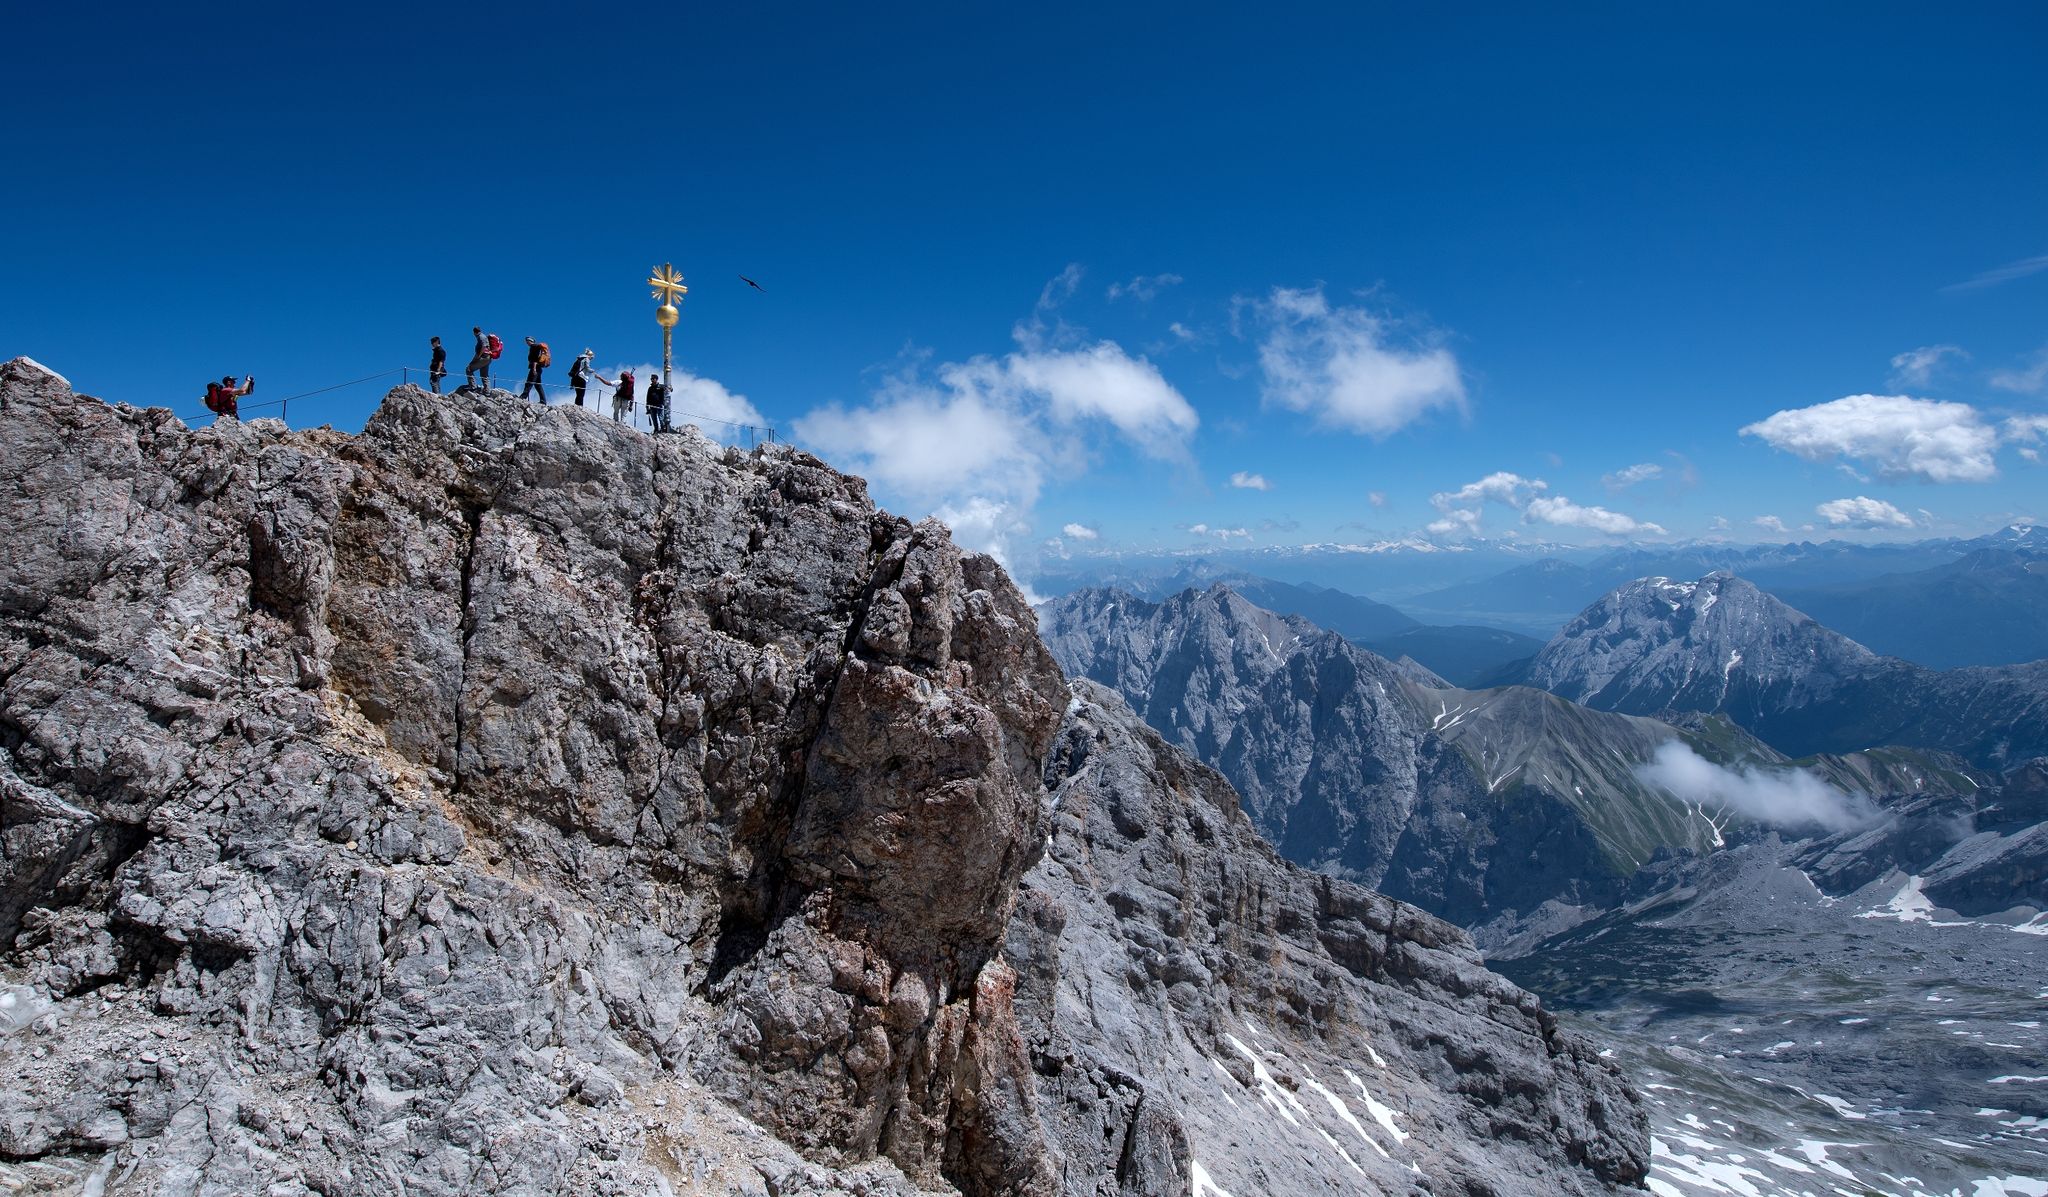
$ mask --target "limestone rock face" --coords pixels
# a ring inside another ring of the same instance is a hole
[[[1195,1162],[1255,1193],[1355,1191],[1342,1160],[1258,1173],[1264,1142],[1213,1135],[1226,1112],[1307,1098],[1269,1060],[1188,1082],[1183,1045],[1218,1054],[1227,1011],[1266,1010],[1275,1049],[1319,1070],[1342,1058],[1371,1001],[1401,1012],[1385,1099],[1443,1140],[1412,1156],[1433,1191],[1586,1191],[1642,1175],[1642,1113],[1616,1079],[1513,988],[1483,972],[1454,932],[1357,890],[1332,898],[1258,849],[1219,781],[1151,744],[1153,765],[1082,777],[1071,769],[1078,737],[1139,734],[1128,715],[1073,701],[1021,598],[996,564],[872,506],[863,483],[785,446],[739,454],[688,432],[653,440],[581,410],[395,389],[359,437],[257,420],[189,431],[167,412],[108,406],[20,359],[0,377],[0,863],[0,1183],[27,1192],[324,1194],[1022,1194],[1186,1192]],[[1073,993],[1106,1002],[1121,988],[1137,1000],[1114,1035],[1071,1024]],[[1127,811],[1159,856],[1110,848],[1089,808]],[[1160,991],[1145,968],[1186,958],[1204,962]],[[1136,1127],[1112,1165],[1097,1130]],[[1179,948],[1165,906],[1196,919]]]
[[[1256,833],[1224,778],[1167,745],[1104,686],[1077,681],[1075,701],[1046,767],[1054,824],[1050,851],[1029,875],[1005,953],[1019,974],[1016,1002],[1039,1078],[1042,1110],[1068,1150],[1068,1192],[1184,1193],[1191,1176],[1166,1173],[1185,1142],[1188,1161],[1228,1193],[1590,1193],[1643,1180],[1649,1159],[1641,1104],[1613,1069],[1523,992],[1487,970],[1465,933],[1410,905],[1283,861]],[[1070,1183],[1089,1174],[1103,1179],[1095,1189]]]

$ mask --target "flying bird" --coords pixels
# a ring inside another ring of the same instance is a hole
[[[765,289],[756,281],[744,275],[740,275],[741,280],[754,289],[765,294]]]

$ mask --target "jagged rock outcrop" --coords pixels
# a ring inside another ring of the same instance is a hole
[[[0,963],[0,1179],[25,1191],[367,1193],[1185,1193],[1196,1161],[1261,1193],[1353,1189],[1343,1163],[1262,1165],[1269,1142],[1213,1134],[1225,1110],[1302,1102],[1273,1058],[1231,1065],[1203,1092],[1137,1047],[1167,1043],[1220,1056],[1226,1013],[1265,1012],[1286,1058],[1320,1069],[1380,1035],[1403,1118],[1445,1137],[1411,1152],[1430,1191],[1513,1192],[1487,1178],[1539,1178],[1540,1192],[1590,1192],[1643,1175],[1642,1113],[1615,1074],[1425,915],[1297,873],[1258,853],[1216,782],[1154,745],[1146,767],[1076,771],[1075,737],[1136,735],[1099,705],[1072,701],[1018,594],[994,563],[872,506],[861,483],[783,446],[741,455],[688,432],[654,441],[587,412],[396,389],[358,437],[258,420],[189,431],[166,412],[109,407],[21,360],[0,368],[0,453],[15,469],[0,498]],[[1065,1018],[1067,1000],[1103,1001],[1130,993],[1116,1034]],[[1153,958],[1203,961],[1207,973],[1146,974]],[[1162,911],[1202,914],[1177,945]],[[1108,1168],[1103,1134],[1121,1126],[1127,1147]],[[1114,810],[1160,819],[1132,838]],[[1090,804],[1138,847],[1113,847]]]
[[[1633,771],[1679,733],[1660,723],[1591,711],[1524,687],[1474,692],[1439,687],[1303,619],[1273,615],[1220,584],[1154,604],[1114,590],[1082,590],[1045,604],[1039,613],[1047,643],[1069,673],[1114,688],[1166,740],[1222,772],[1239,791],[1255,824],[1289,860],[1360,881],[1467,927],[1526,914],[1549,901],[1596,905],[1617,897],[1630,874],[1660,848],[1702,849],[1717,837],[1713,824],[1643,784]]]
[[[1055,831],[1047,855],[1029,875],[1005,955],[1018,969],[1017,1008],[1059,1140],[1097,1150],[1069,1154],[1067,1180],[1103,1178],[1078,1192],[1182,1192],[1186,1181],[1129,1186],[1181,1141],[1214,1184],[1232,1193],[1576,1193],[1595,1187],[1584,1173],[1556,1166],[1570,1160],[1606,1183],[1635,1183],[1647,1162],[1630,1143],[1638,1106],[1599,1059],[1530,998],[1488,972],[1463,934],[1416,908],[1283,862],[1257,835],[1224,778],[1169,747],[1106,688],[1082,681],[1046,769]]]
[[[2048,751],[2048,663],[1935,671],[1868,651],[1732,574],[1714,573],[1694,582],[1648,577],[1621,586],[1580,613],[1537,655],[1526,674],[1528,683],[1603,710],[1639,714],[1680,711],[1720,712],[1776,748],[1794,756],[1898,745],[1954,751],[1979,765],[2004,768]]]

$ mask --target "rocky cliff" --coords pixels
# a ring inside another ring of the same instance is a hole
[[[689,433],[654,441],[583,411],[394,390],[359,437],[259,421],[189,431],[167,412],[106,406],[21,360],[0,367],[0,519],[0,1040],[0,1181],[21,1192],[968,1194],[1583,1193],[1639,1182],[1648,1164],[1643,1111],[1617,1074],[1520,992],[1485,971],[1461,934],[1419,911],[1280,863],[1256,841],[1226,784],[1155,740],[1105,694],[1070,694],[1016,591],[995,564],[873,507],[860,483],[786,447],[742,455]]]

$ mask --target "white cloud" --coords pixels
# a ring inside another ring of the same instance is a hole
[[[1077,523],[1068,523],[1061,529],[1064,535],[1073,539],[1092,541],[1098,539],[1099,533],[1096,529]]]
[[[1911,528],[1915,526],[1913,519],[1888,502],[1863,496],[1822,502],[1814,510],[1833,527],[1874,528]]]
[[[1153,276],[1138,275],[1127,283],[1112,283],[1107,289],[1106,295],[1111,301],[1127,296],[1146,302],[1150,301],[1166,288],[1179,284],[1184,281],[1181,276],[1171,273],[1162,273]]]
[[[2048,415],[2028,415],[2009,418],[2000,427],[2004,439],[2009,442],[2037,442],[2048,435]]]
[[[1641,482],[1657,478],[1663,474],[1662,466],[1652,463],[1640,463],[1603,476],[1602,482],[1610,491],[1618,491]]]
[[[1998,440],[1996,431],[1982,422],[1978,412],[1967,404],[1868,394],[1851,396],[1806,408],[1786,410],[1740,429],[1742,435],[1755,435],[1774,447],[1816,462],[1839,456],[1868,462],[1885,481],[1916,479],[1937,483],[1989,481],[1998,475],[1993,454]]]
[[[1833,832],[1870,823],[1878,814],[1865,799],[1844,794],[1811,774],[1795,769],[1775,773],[1748,767],[1732,769],[1709,762],[1680,741],[1669,741],[1660,746],[1650,762],[1636,767],[1637,778],[1684,804],[1730,811],[1777,828],[1819,827]]]
[[[1185,530],[1196,536],[1212,537],[1225,542],[1234,539],[1250,539],[1252,534],[1248,529],[1242,527],[1232,528],[1212,528],[1205,523],[1196,523]]]
[[[2024,447],[2018,450],[2019,454],[2022,458],[2030,463],[2034,463],[2038,464],[2041,459],[2041,455],[2039,450],[2029,447]]]
[[[1368,493],[1367,498],[1369,503],[1375,508],[1385,508],[1388,502],[1388,497],[1385,492],[1375,490]]]
[[[1732,526],[1729,520],[1725,516],[1715,515],[1708,524],[1708,531],[1723,532],[1730,530]]]
[[[1476,505],[1488,501],[1496,502],[1519,508],[1524,505],[1529,494],[1546,491],[1549,484],[1539,479],[1530,479],[1507,471],[1498,471],[1451,492],[1441,492],[1433,495],[1431,501],[1439,510]]]
[[[1777,515],[1765,515],[1753,518],[1751,524],[1767,532],[1777,535],[1789,535],[1791,531]]]
[[[1013,331],[1020,348],[1001,357],[985,356],[889,378],[864,406],[827,405],[794,421],[796,438],[841,468],[868,476],[890,499],[923,508],[948,521],[962,545],[990,552],[1014,567],[1009,548],[1030,542],[1031,512],[1047,479],[1081,473],[1108,428],[1137,450],[1160,461],[1185,462],[1199,419],[1193,408],[1150,362],[1107,340],[1085,345],[1075,329],[1045,324],[1059,302],[1079,285],[1079,270],[1072,267],[1048,284],[1031,318]]]
[[[1967,359],[1969,355],[1957,345],[1940,344],[1916,348],[1894,356],[1889,360],[1892,367],[1891,384],[1900,388],[1925,386],[1944,360],[1949,357]]]
[[[2048,387],[2048,349],[2035,354],[2031,365],[2021,368],[1994,371],[1988,379],[1990,386],[2017,393],[2030,394],[2038,393]]]
[[[1271,484],[1261,474],[1238,471],[1230,476],[1229,483],[1233,488],[1267,491],[1271,489]]]
[[[2048,269],[2048,255],[2041,255],[2015,261],[1983,272],[1969,280],[1941,288],[1946,292],[1960,292],[1984,288],[2031,275]]]
[[[1442,517],[1425,526],[1425,531],[1432,535],[1477,534],[1484,504],[1491,502],[1503,504],[1520,510],[1525,507],[1531,495],[1539,494],[1547,489],[1547,483],[1539,479],[1530,479],[1507,471],[1498,471],[1455,490],[1433,494],[1430,501]]]
[[[1311,413],[1324,424],[1376,437],[1385,437],[1439,408],[1464,412],[1467,398],[1457,360],[1447,349],[1425,345],[1405,346],[1396,344],[1386,320],[1361,308],[1331,307],[1320,288],[1298,290],[1278,288],[1257,308],[1267,327],[1260,349],[1264,401],[1297,411]]]
[[[1662,526],[1597,506],[1581,506],[1561,496],[1544,496],[1531,499],[1525,510],[1525,520],[1542,522],[1561,526],[1580,527],[1612,535],[1643,533],[1662,535],[1667,531]]]
[[[1041,425],[1027,414],[974,389],[928,388],[898,382],[887,388],[870,406],[849,410],[833,405],[815,410],[795,421],[796,436],[836,464],[927,503],[942,501],[950,493],[988,485],[1034,502],[1050,454]]]

